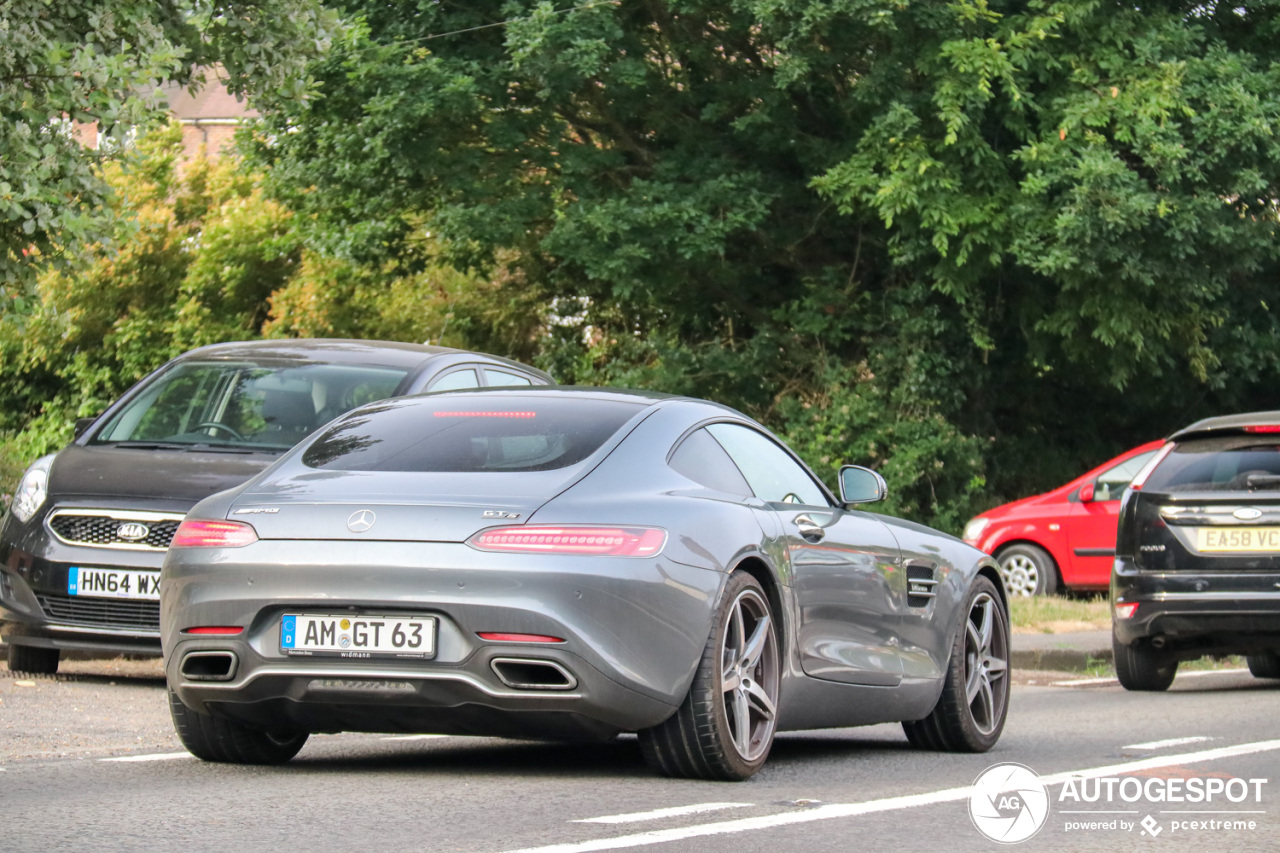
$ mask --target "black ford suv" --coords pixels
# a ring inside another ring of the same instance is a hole
[[[1244,654],[1253,676],[1280,679],[1280,414],[1280,410],[1203,419],[1175,433],[1132,483],[1122,501],[1111,586],[1115,664],[1121,685],[1130,690],[1165,691],[1174,679],[1179,662],[1207,655]]]

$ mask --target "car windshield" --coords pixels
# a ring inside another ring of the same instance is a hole
[[[1252,436],[1239,436],[1194,440],[1179,443],[1151,474],[1144,486],[1145,491],[1175,492],[1182,491],[1280,491],[1280,442]]]
[[[280,366],[246,362],[183,362],[153,380],[112,418],[93,438],[92,444],[187,446],[279,451],[293,446],[313,430],[354,407],[391,395],[408,370],[375,366],[316,364]]]
[[[567,467],[585,459],[645,406],[641,403],[613,400],[492,396],[488,399],[469,395],[464,397],[448,396],[394,400],[362,410],[330,428],[306,450],[301,460],[308,467],[350,471],[430,472],[493,472],[542,471]]]

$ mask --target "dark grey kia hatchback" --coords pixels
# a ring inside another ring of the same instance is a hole
[[[1204,419],[1176,432],[1133,481],[1122,502],[1112,583],[1114,654],[1119,681],[1129,690],[1160,691],[1172,685],[1179,662],[1207,655],[1243,654],[1256,677],[1280,678],[1280,412],[1262,412]]]
[[[65,449],[37,460],[22,477],[0,531],[0,636],[5,641],[10,671],[55,673],[63,649],[160,655],[158,574],[171,538],[188,509],[199,500],[248,480],[317,428],[358,405],[384,398],[425,391],[552,384],[550,376],[534,368],[496,356],[447,348],[394,342],[311,339],[216,344],[185,353],[142,380],[97,418],[77,425],[77,437]]]

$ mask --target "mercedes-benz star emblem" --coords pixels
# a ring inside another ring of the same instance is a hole
[[[376,520],[376,516],[374,512],[367,509],[363,509],[354,513],[348,518],[347,525],[348,529],[356,533],[361,533],[370,529],[374,524]]]

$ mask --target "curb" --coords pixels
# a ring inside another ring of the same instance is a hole
[[[1013,650],[1010,654],[1010,665],[1016,669],[1064,671],[1082,671],[1100,663],[1111,665],[1113,661],[1113,652],[1110,648],[1091,650],[1061,648],[1057,649],[1041,649]]]

